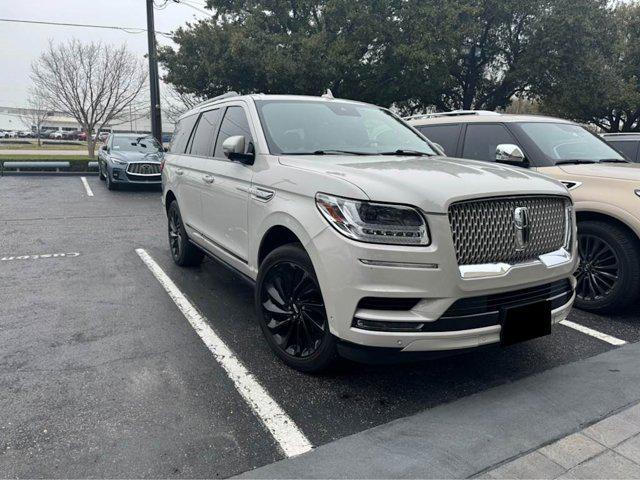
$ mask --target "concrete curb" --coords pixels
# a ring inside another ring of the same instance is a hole
[[[497,465],[575,432],[640,400],[640,343],[630,345],[573,363],[555,368],[510,384],[503,385],[474,395],[325,444],[304,455],[287,459],[242,474],[240,478],[466,478],[484,472]]]

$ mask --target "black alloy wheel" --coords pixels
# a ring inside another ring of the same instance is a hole
[[[600,238],[587,234],[579,236],[579,245],[580,264],[576,272],[577,284],[576,293],[579,298],[585,301],[593,301],[601,299],[605,297],[611,293],[619,280],[619,260],[615,251],[607,242]]]
[[[168,225],[168,233],[170,249],[174,260],[180,258],[183,243],[182,230],[182,221],[178,209],[174,208],[169,210]]]
[[[301,371],[312,372],[323,370],[329,366],[335,358],[335,338],[329,331],[329,325],[321,291],[309,257],[299,244],[291,244],[279,248],[270,253],[261,266],[258,278],[256,294],[256,303],[263,332],[274,352],[288,365]]]
[[[599,313],[609,313],[621,311],[640,300],[640,245],[634,234],[620,225],[598,220],[589,220],[578,223],[578,247],[580,262],[575,274],[577,280],[575,305],[579,308]]]
[[[174,261],[177,265],[186,267],[199,265],[202,261],[204,254],[201,250],[190,242],[183,223],[178,203],[174,199],[169,206],[167,214],[168,216],[168,237],[171,254]]]

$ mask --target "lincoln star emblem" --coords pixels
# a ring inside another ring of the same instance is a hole
[[[530,238],[530,229],[528,207],[517,207],[514,211],[514,224],[516,229],[515,233],[516,247],[517,251],[521,251],[525,249],[529,242]]]

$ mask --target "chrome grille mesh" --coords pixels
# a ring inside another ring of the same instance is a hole
[[[519,263],[537,258],[539,255],[557,250],[565,245],[566,209],[570,201],[564,197],[544,196],[524,196],[522,197],[508,197],[467,201],[452,204],[449,209],[449,218],[454,244],[459,265],[468,265],[503,262],[510,263]],[[518,250],[516,238],[516,228],[514,220],[514,212],[517,207],[527,207],[529,215],[530,236],[529,242],[522,250]]]
[[[127,173],[141,175],[160,175],[160,163],[129,163],[127,169]]]

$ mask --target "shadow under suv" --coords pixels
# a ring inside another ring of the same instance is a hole
[[[503,346],[551,333],[552,325],[565,318],[573,302],[575,281],[572,276],[577,261],[572,200],[564,185],[535,173],[511,167],[439,157],[436,147],[390,111],[365,103],[328,98],[258,95],[241,96],[227,95],[201,104],[180,118],[162,168],[163,200],[167,212],[169,245],[174,261],[181,266],[198,265],[206,253],[224,263],[255,283],[255,303],[260,326],[269,345],[280,359],[298,370],[317,371],[327,367],[339,355],[374,361],[389,353],[406,357],[418,352],[459,351],[500,342]]]

